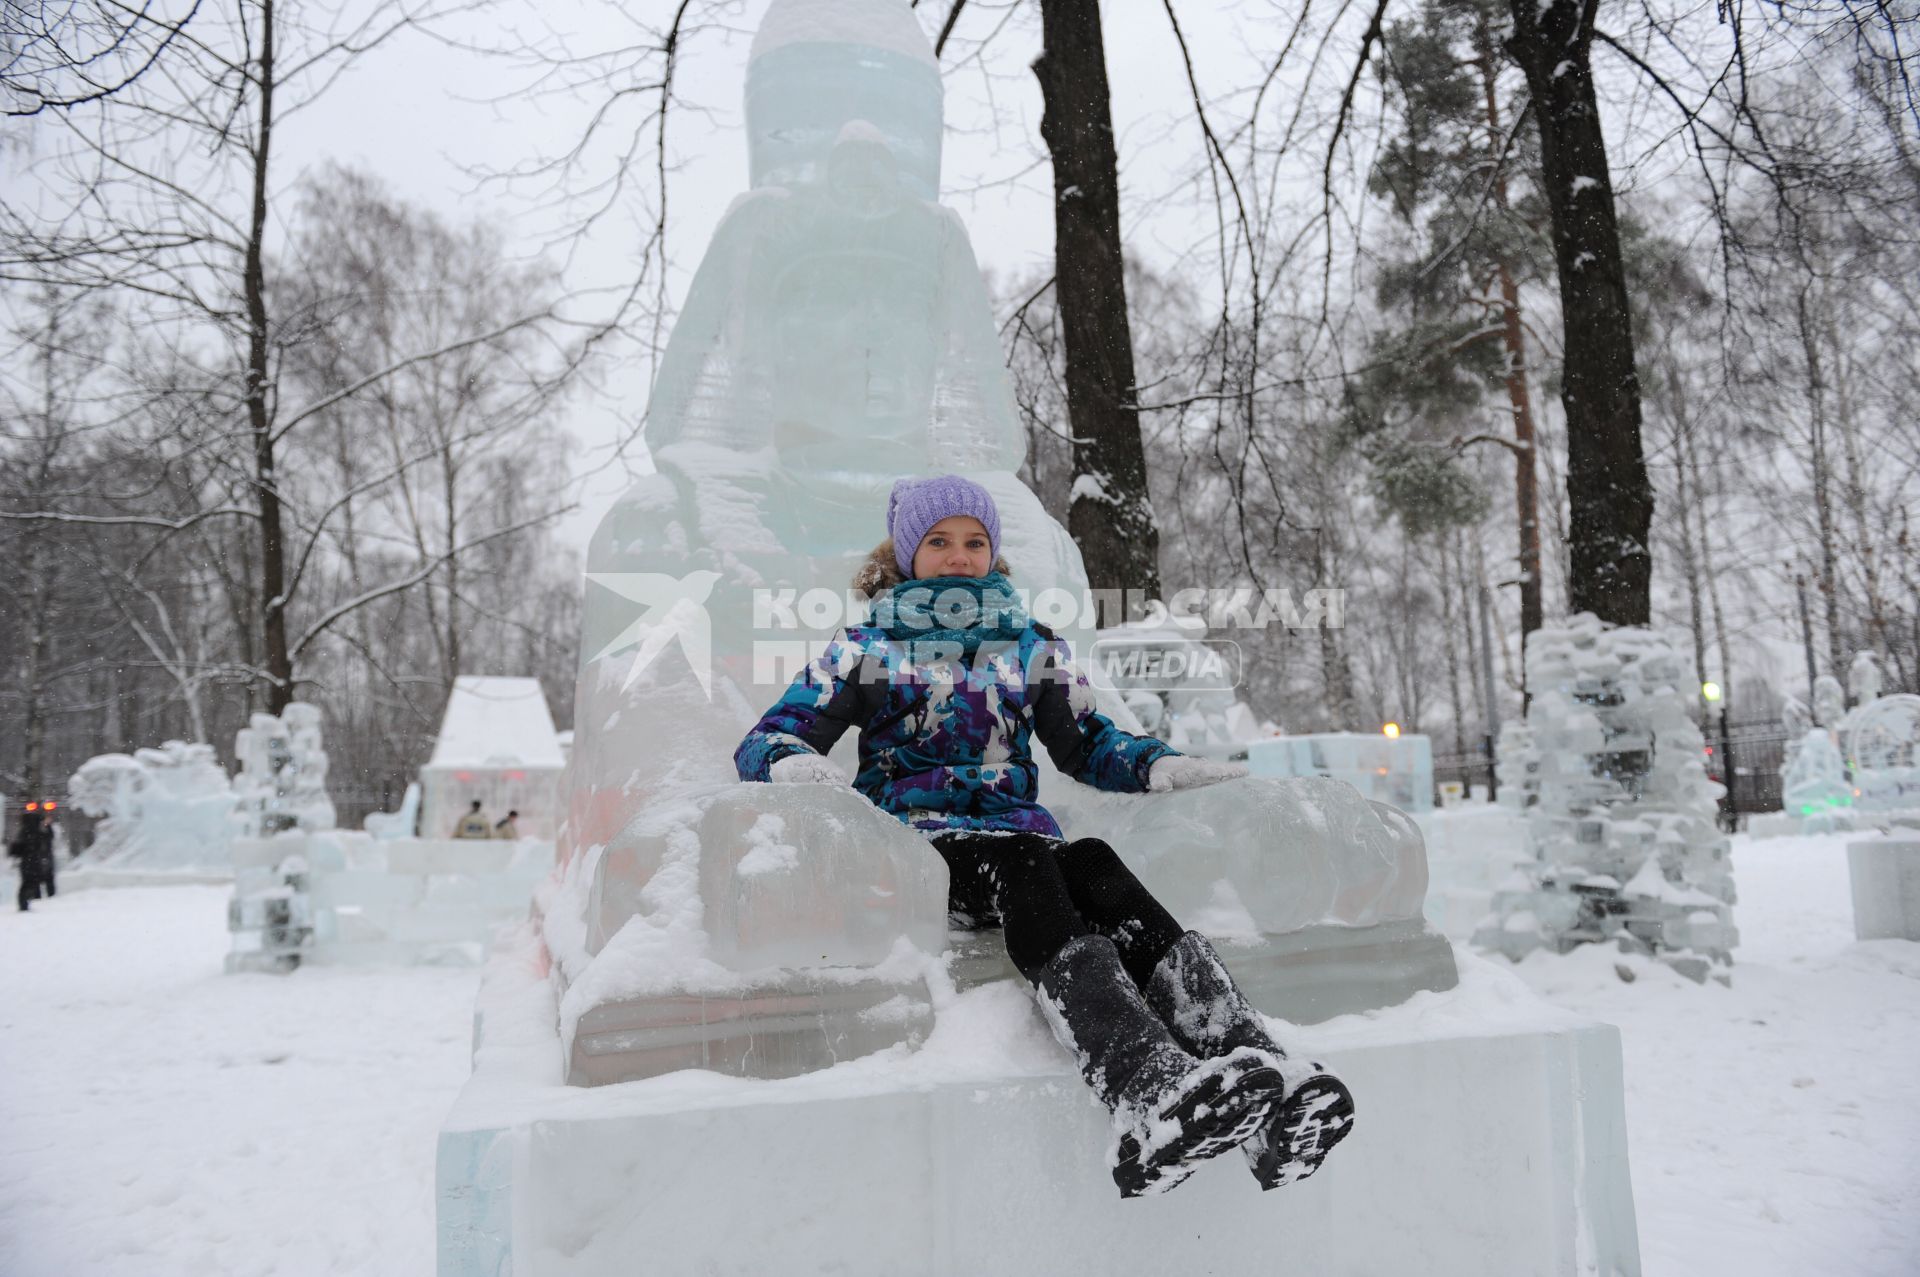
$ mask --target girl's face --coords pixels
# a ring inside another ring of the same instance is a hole
[[[984,577],[991,569],[992,551],[986,528],[978,519],[967,515],[954,515],[937,522],[923,538],[913,558],[913,577],[918,578],[945,576]]]

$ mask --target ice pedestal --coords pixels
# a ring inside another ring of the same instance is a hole
[[[1314,1179],[1263,1195],[1236,1154],[1220,1158],[1166,1197],[1121,1201],[1102,1162],[1108,1121],[1025,998],[1000,985],[959,995],[941,1007],[943,1026],[920,1052],[895,1051],[784,1081],[751,1081],[692,1071],[593,1091],[563,1085],[555,1036],[556,1005],[530,930],[490,964],[482,989],[474,1074],[442,1128],[437,1165],[440,1276],[597,1277],[602,1274],[895,1274],[1231,1272],[1626,1275],[1640,1272],[1624,1124],[1618,1031],[1556,1011],[1486,962],[1465,957],[1462,986],[1395,1010],[1282,1033],[1333,1063],[1352,1086],[1360,1109],[1355,1131]]]
[[[1902,834],[1854,842],[1847,845],[1856,937],[1861,940],[1896,939],[1920,941],[1920,834]]]

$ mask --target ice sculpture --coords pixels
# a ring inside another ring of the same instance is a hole
[[[1167,618],[1162,622],[1142,621],[1100,629],[1093,651],[1082,658],[1106,676],[1143,729],[1187,755],[1244,760],[1250,743],[1279,735],[1279,728],[1271,722],[1262,722],[1234,690],[1241,672],[1231,646],[1209,642],[1208,627],[1202,620]]]
[[[233,783],[238,808],[239,834],[245,837],[265,837],[288,829],[319,830],[335,828],[335,811],[326,790],[328,761],[321,740],[321,712],[313,705],[293,701],[278,717],[260,712],[252,715],[249,726],[236,733],[235,752],[242,770]]]
[[[1494,898],[1493,911],[1473,941],[1517,959],[1541,946],[1563,952],[1580,943],[1606,940],[1656,955],[1692,978],[1703,979],[1715,965],[1729,965],[1737,937],[1730,913],[1735,895],[1727,839],[1716,826],[1720,786],[1706,778],[1702,733],[1688,714],[1697,680],[1682,643],[1647,629],[1606,627],[1590,614],[1578,614],[1560,627],[1545,627],[1529,637],[1525,654],[1528,686],[1534,691],[1527,718],[1540,758],[1539,802],[1529,815],[1528,848],[1532,858]]]
[[[305,837],[289,828],[268,837],[243,836],[233,840],[234,893],[228,903],[228,927],[232,942],[223,967],[227,973],[287,974],[298,968],[313,935],[313,912]]]
[[[1849,667],[1848,682],[1848,693],[1856,708],[1864,705],[1879,697],[1883,684],[1883,676],[1876,654],[1868,650],[1857,652]]]
[[[1831,729],[1837,727],[1846,714],[1846,694],[1838,679],[1830,675],[1820,675],[1814,680],[1812,710],[1815,722],[1819,725]]]
[[[1406,812],[1425,813],[1433,808],[1433,770],[1430,738],[1416,734],[1389,737],[1382,734],[1326,733],[1276,738],[1255,742],[1248,747],[1247,760],[1253,775],[1277,777],[1322,776],[1344,781],[1366,796]]]
[[[1856,811],[1875,821],[1886,822],[1904,812],[1907,823],[1914,823],[1913,815],[1920,811],[1920,696],[1899,694],[1866,700],[1850,711],[1837,734],[1845,748],[1845,760],[1851,772]]]
[[[541,684],[534,678],[461,676],[455,679],[432,756],[421,772],[420,835],[431,840],[448,837],[473,800],[479,800],[490,823],[518,810],[517,829],[522,836],[551,839],[559,822],[559,785],[566,763]]]
[[[69,780],[69,800],[87,815],[100,818],[90,850],[97,865],[110,868],[224,872],[230,866],[229,843],[235,799],[228,777],[217,763],[211,745],[173,741],[131,754],[108,754],[89,759]]]
[[[1538,804],[1540,789],[1540,756],[1532,729],[1523,721],[1509,720],[1502,724],[1497,743],[1496,762],[1496,778],[1498,782],[1498,802],[1503,806],[1523,811]]]
[[[1799,827],[1806,832],[1824,832],[1852,827],[1851,809],[1854,801],[1854,789],[1847,776],[1846,766],[1829,730],[1814,728],[1807,731],[1796,746],[1782,776],[1784,810],[1799,819]]]
[[[1077,547],[1014,474],[1026,451],[985,289],[961,220],[938,202],[942,88],[932,52],[907,6],[882,0],[774,0],[751,48],[746,87],[750,189],[729,208],[693,278],[648,408],[646,436],[656,469],[619,499],[592,537],[561,873],[541,902],[545,937],[567,991],[571,1078],[584,1082],[639,1075],[673,1056],[655,1048],[695,1042],[714,1067],[789,1068],[912,1035],[926,1021],[931,999],[921,971],[908,959],[866,967],[882,937],[919,951],[944,942],[924,920],[945,916],[945,866],[847,793],[838,810],[799,815],[776,786],[738,786],[730,762],[739,738],[821,643],[865,609],[812,609],[805,595],[818,587],[842,602],[855,569],[883,534],[887,491],[900,475],[962,471],[994,493],[1016,586],[1081,599],[1087,580]],[[854,963],[863,992],[851,1000],[828,995],[833,957],[805,969],[779,965],[754,938],[785,910],[817,927],[814,951]],[[1104,835],[1133,855],[1140,808],[1080,802],[1041,754],[1042,793],[1072,835]],[[1318,854],[1354,857],[1361,873],[1410,875],[1421,854],[1417,831],[1369,808],[1366,847],[1315,843]],[[1220,828],[1247,832],[1272,829],[1271,801],[1221,795]],[[1417,979],[1443,988],[1455,980],[1449,949],[1429,935]],[[1083,654],[1092,645],[1086,610],[1041,616]],[[1220,883],[1262,880],[1265,848],[1248,842]],[[778,1020],[813,1045],[764,1048],[750,1034]],[[1139,723],[1110,688],[1100,708],[1123,727]],[[1419,908],[1392,894],[1396,926],[1419,928]],[[1336,893],[1321,924],[1367,926],[1339,914],[1349,898]],[[1352,898],[1370,920],[1381,891]],[[1254,935],[1280,929],[1256,916]],[[1149,886],[1181,870],[1167,862]]]
[[[379,840],[394,840],[414,837],[419,827],[421,799],[421,788],[418,781],[408,783],[398,811],[389,813],[384,811],[370,813],[364,818],[363,829]]]

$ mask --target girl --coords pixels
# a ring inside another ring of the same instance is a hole
[[[988,491],[952,475],[896,482],[888,506],[889,533],[852,582],[875,600],[868,622],[841,630],[748,734],[734,756],[742,780],[847,784],[825,755],[848,727],[860,728],[858,791],[929,838],[950,869],[950,910],[962,925],[1001,925],[1010,959],[1028,981],[1048,1022],[1114,1120],[1108,1162],[1124,1197],[1165,1192],[1204,1160],[1240,1144],[1264,1189],[1306,1177],[1349,1130],[1354,1106],[1345,1086],[1318,1064],[1290,1058],[1277,1046],[1204,937],[1183,929],[1134,877],[1107,843],[1091,838],[1069,841],[1036,797],[1037,773],[1027,742],[1036,731],[1060,771],[1094,787],[1119,792],[1165,792],[1245,775],[1245,768],[1181,756],[1159,740],[1127,734],[1093,709],[1093,692],[1062,639],[1024,614],[999,555],[1000,519]]]

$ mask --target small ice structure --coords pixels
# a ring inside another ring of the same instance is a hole
[[[398,811],[389,813],[384,811],[369,813],[362,822],[364,830],[379,840],[390,840],[414,837],[418,829],[421,803],[421,785],[416,781],[408,784]]]
[[[217,762],[211,745],[173,741],[132,754],[108,754],[89,759],[69,780],[69,801],[87,815],[100,818],[90,850],[97,866],[119,870],[226,872],[230,866],[229,843],[236,800],[229,779]]]
[[[1430,738],[1417,734],[1389,737],[1383,734],[1326,733],[1265,739],[1250,743],[1246,759],[1254,776],[1283,777],[1323,776],[1346,782],[1367,797],[1410,813],[1425,813],[1433,808],[1433,768]]]
[[[1884,821],[1895,814],[1920,812],[1920,696],[1900,694],[1876,698],[1855,706],[1837,732],[1845,747],[1846,762],[1852,773],[1856,810],[1871,820]]]
[[[1846,694],[1839,680],[1831,675],[1820,675],[1814,680],[1812,710],[1815,722],[1819,725],[1830,729],[1837,728],[1846,715]]]
[[[233,840],[234,893],[227,906],[231,946],[223,964],[227,973],[286,974],[298,968],[314,932],[305,836],[289,828],[268,837],[243,836]]]
[[[307,703],[292,702],[279,717],[262,713],[252,715],[249,726],[236,733],[235,750],[242,771],[232,782],[238,805],[239,835],[246,837],[265,837],[288,829],[322,830],[336,827],[335,811],[326,790],[328,759],[322,746],[320,709]]]
[[[1856,707],[1863,706],[1873,701],[1880,696],[1883,685],[1883,676],[1876,654],[1869,650],[1862,650],[1856,654],[1849,667],[1848,682],[1848,693]]]
[[[1787,814],[1796,818],[1803,832],[1828,832],[1852,828],[1851,808],[1854,804],[1854,788],[1848,778],[1845,762],[1828,728],[1812,728],[1805,733],[1792,752],[1782,778],[1784,807]]]
[[[1533,730],[1524,721],[1508,720],[1502,724],[1497,744],[1496,772],[1499,805],[1523,811],[1538,804],[1540,793],[1541,761]]]
[[[535,839],[475,841],[392,837],[342,830],[288,831],[268,837],[234,839],[235,893],[228,906],[232,943],[226,970],[286,974],[302,964],[478,965],[498,928],[526,918],[534,886],[552,870],[552,843]]]
[[[592,537],[561,873],[540,899],[544,937],[562,984],[570,1081],[634,1078],[693,1059],[744,1072],[794,1071],[915,1037],[932,1013],[927,960],[945,947],[945,868],[923,840],[849,791],[824,800],[776,785],[739,785],[730,762],[742,735],[835,629],[863,618],[865,607],[833,607],[883,530],[888,488],[901,475],[962,471],[994,493],[1015,586],[1072,600],[1067,616],[1034,610],[1086,660],[1092,640],[1080,551],[1015,474],[1026,448],[985,288],[960,218],[938,202],[942,98],[939,70],[908,6],[876,0],[775,0],[753,44],[745,85],[751,188],[729,208],[692,280],[648,409],[646,438],[657,468],[618,500]],[[1070,835],[1107,837],[1163,897],[1189,902],[1293,974],[1302,1014],[1322,1018],[1456,982],[1451,950],[1420,919],[1424,866],[1417,829],[1360,798],[1265,782],[1159,797],[1095,795],[1061,777],[1039,750],[1043,797]],[[1278,856],[1305,858],[1314,932],[1288,935],[1306,913],[1272,886]],[[1124,729],[1144,730],[1110,688],[1099,708]],[[1006,967],[989,952],[962,964],[981,979]],[[856,734],[848,733],[836,756],[852,759]]]
[[[540,683],[533,678],[460,676],[455,680],[431,760],[421,770],[420,836],[431,839],[447,838],[475,798],[490,822],[497,822],[517,809],[520,835],[551,840],[559,822],[559,783],[567,763]]]
[[[1241,673],[1231,648],[1207,642],[1207,625],[1198,619],[1169,618],[1162,623],[1138,622],[1102,629],[1086,662],[1106,677],[1145,730],[1185,754],[1222,759],[1243,759],[1250,743],[1279,734],[1272,722],[1263,723],[1234,691]]]
[[[1493,913],[1474,936],[1474,943],[1518,959],[1543,946],[1562,953],[1581,943],[1608,940],[1658,957],[1694,979],[1704,979],[1714,965],[1729,965],[1737,937],[1730,910],[1735,896],[1727,840],[1717,827],[1718,786],[1704,774],[1704,739],[1688,713],[1697,681],[1683,644],[1644,628],[1608,628],[1590,614],[1579,614],[1560,627],[1543,628],[1529,637],[1526,654],[1527,681],[1534,694],[1527,717],[1540,757],[1540,797],[1530,816],[1527,844],[1532,857],[1494,898]]]

